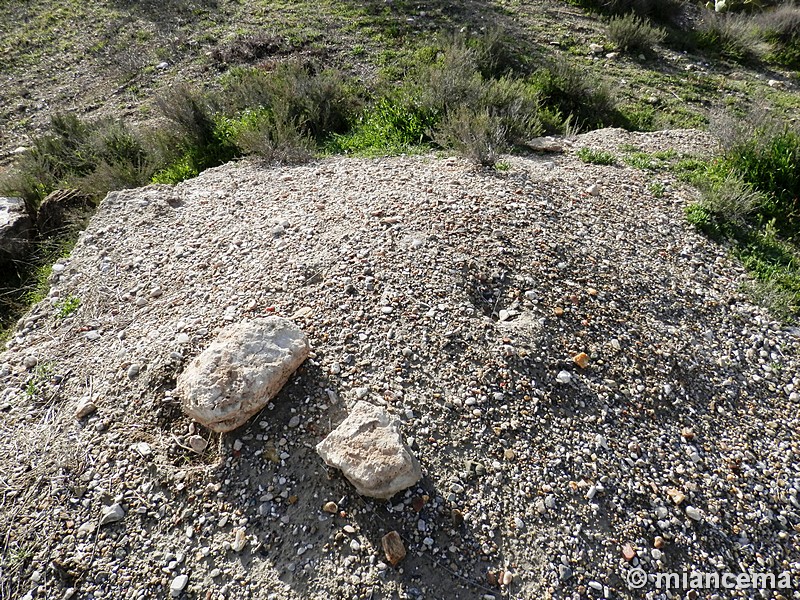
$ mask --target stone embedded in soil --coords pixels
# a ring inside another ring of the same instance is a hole
[[[685,510],[687,516],[693,520],[698,521],[702,520],[702,515],[701,511],[696,508],[692,506],[687,506]]]
[[[573,360],[580,368],[584,369],[588,367],[589,363],[589,356],[585,352],[581,352],[574,356]]]
[[[97,411],[97,407],[90,398],[86,397],[80,400],[76,409],[75,415],[77,419],[81,419],[90,415]]]
[[[421,477],[421,467],[403,440],[398,419],[389,415],[384,409],[360,400],[345,420],[315,447],[327,465],[340,469],[360,494],[385,500],[416,483]]]
[[[225,328],[206,350],[196,357],[178,377],[176,390],[182,401],[182,406],[187,415],[214,431],[225,432],[236,429],[267,405],[278,393],[291,376],[307,357],[310,349],[306,334],[292,322],[283,318],[274,316],[239,323]]]
[[[625,544],[622,549],[622,553],[625,560],[630,562],[632,560],[636,557],[636,552],[631,544]]]
[[[174,578],[170,585],[170,594],[172,597],[176,597],[180,596],[188,584],[188,575],[183,574]]]
[[[103,512],[103,515],[100,521],[100,526],[120,521],[125,517],[125,513],[120,504],[116,503],[105,508]]]
[[[392,531],[384,535],[381,541],[382,547],[387,560],[392,566],[397,566],[406,556],[406,550],[402,540],[397,531]]]

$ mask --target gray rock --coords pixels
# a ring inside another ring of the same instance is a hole
[[[196,357],[178,377],[176,391],[181,399],[184,413],[214,431],[227,432],[237,428],[262,409],[275,396],[308,355],[310,349],[306,335],[292,321],[279,317],[269,317],[239,323],[225,328],[206,350]]]
[[[33,227],[33,223],[25,208],[23,200],[19,198],[0,197],[0,264],[20,260],[25,257],[29,249]]]
[[[172,597],[176,597],[180,596],[188,584],[188,575],[182,574],[174,578],[170,585],[170,594]]]
[[[328,466],[338,467],[361,495],[386,499],[416,483],[422,477],[419,463],[404,442],[400,430],[400,423],[398,419],[389,415],[384,409],[361,400],[355,406],[349,416],[315,448]]]
[[[125,517],[125,513],[120,504],[116,503],[105,508],[103,512],[103,515],[100,521],[100,526],[120,521]]]

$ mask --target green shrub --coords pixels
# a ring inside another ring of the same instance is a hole
[[[779,228],[783,231],[795,234],[800,226],[800,141],[800,133],[785,126],[782,130],[761,129],[751,140],[743,140],[727,150],[724,155],[724,163],[741,176],[743,180],[765,195],[765,200],[760,211],[763,220],[775,219]]]
[[[319,143],[333,133],[343,133],[362,102],[356,90],[342,73],[334,70],[319,70],[316,65],[293,60],[281,64],[271,71],[255,68],[235,69],[227,76],[223,86],[226,114],[235,114],[245,110],[269,109],[274,112],[283,111],[285,118],[296,124],[303,136],[309,136]]]
[[[466,107],[460,107],[447,115],[438,126],[434,134],[434,139],[441,147],[454,149],[458,153],[478,164],[486,166],[492,166],[496,164],[500,155],[508,149],[507,132],[500,118],[490,113],[488,109],[478,110]]]
[[[402,97],[381,98],[375,105],[366,110],[349,133],[335,137],[333,149],[349,153],[368,154],[395,154],[411,152],[429,140],[428,130],[433,124],[432,119],[421,110]]]
[[[287,164],[306,162],[312,158],[314,145],[313,139],[302,132],[302,126],[290,117],[287,110],[278,108],[274,111],[264,111],[256,116],[246,115],[239,124],[234,134],[237,144],[245,153],[257,155],[267,161]]]
[[[101,198],[110,190],[142,185],[148,181],[155,167],[149,156],[150,152],[144,139],[122,122],[114,119],[100,119],[93,121],[85,121],[72,114],[57,114],[52,117],[47,129],[43,134],[32,139],[31,147],[18,158],[10,173],[0,180],[0,193],[23,198],[30,213],[34,216],[40,202],[52,191],[59,188],[77,188],[96,200]]]
[[[559,114],[566,118],[572,117],[572,122],[582,130],[611,125],[620,124],[620,117],[610,93],[606,87],[584,70],[574,66],[563,58],[557,58],[546,67],[539,69],[531,78],[531,82],[538,91],[543,108],[554,114]]]
[[[435,119],[453,109],[462,106],[475,106],[482,92],[483,78],[477,67],[478,61],[478,51],[469,47],[463,37],[444,38],[441,49],[433,61],[419,65],[409,76],[402,86],[402,95],[412,99],[423,113],[431,115]]]
[[[764,52],[759,29],[752,18],[746,15],[716,12],[710,8],[704,8],[701,13],[701,17],[696,29],[696,38],[699,46],[722,56],[738,62],[745,62],[754,60],[760,57]]]
[[[593,149],[586,147],[582,147],[575,153],[583,162],[601,165],[612,165],[616,163],[616,158],[611,152]]]
[[[757,22],[770,46],[766,58],[770,61],[789,68],[800,69],[800,7],[788,3],[773,10],[765,11],[758,16]]]
[[[656,45],[664,41],[666,34],[665,30],[654,27],[645,20],[632,13],[626,15],[612,18],[608,25],[608,37],[620,49],[625,51],[646,53],[651,52]]]
[[[470,41],[470,46],[476,51],[476,64],[478,70],[484,78],[496,78],[526,71],[532,49],[525,46],[523,41],[508,34],[498,27],[489,27],[476,38]]]
[[[572,0],[575,4],[591,10],[596,10],[608,14],[620,15],[630,13],[662,23],[669,23],[676,22],[684,13],[685,2],[681,0]]]

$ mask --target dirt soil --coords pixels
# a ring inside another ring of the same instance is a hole
[[[725,252],[687,226],[682,210],[696,195],[668,174],[582,163],[573,152],[580,147],[603,148],[621,156],[628,148],[708,156],[715,142],[699,130],[638,134],[606,129],[579,137],[563,154],[507,159],[509,171],[482,171],[459,159],[428,156],[368,160],[331,158],[292,168],[271,168],[249,161],[231,163],[173,187],[157,186],[109,194],[70,257],[56,263],[50,295],[26,316],[0,359],[0,598],[166,598],[252,598],[638,598],[659,595],[654,578],[634,590],[631,572],[767,572],[790,579],[791,588],[775,591],[796,599],[800,581],[798,330],[781,326],[739,292],[747,275]],[[229,323],[271,313],[290,317],[308,332],[313,354],[271,404],[239,430],[220,437],[185,418],[174,391],[176,375]],[[363,498],[313,450],[359,398],[382,406],[402,420],[404,434],[424,470],[422,482],[386,503]],[[392,529],[400,533],[409,555],[397,568],[387,565],[379,540]],[[188,448],[189,437],[199,434],[210,443],[202,455]],[[97,410],[79,418],[75,411],[90,400]],[[321,510],[327,501],[338,504],[335,516]]]

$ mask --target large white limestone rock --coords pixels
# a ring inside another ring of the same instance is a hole
[[[305,333],[289,320],[278,316],[240,322],[224,329],[208,348],[195,358],[178,377],[176,389],[185,413],[208,428],[220,432],[230,431],[237,428],[262,409],[280,390],[294,372],[308,356],[309,344]]]
[[[360,494],[385,500],[416,483],[421,477],[421,467],[403,440],[398,419],[389,415],[384,409],[360,400],[344,421],[315,447],[327,465],[339,468]]]

